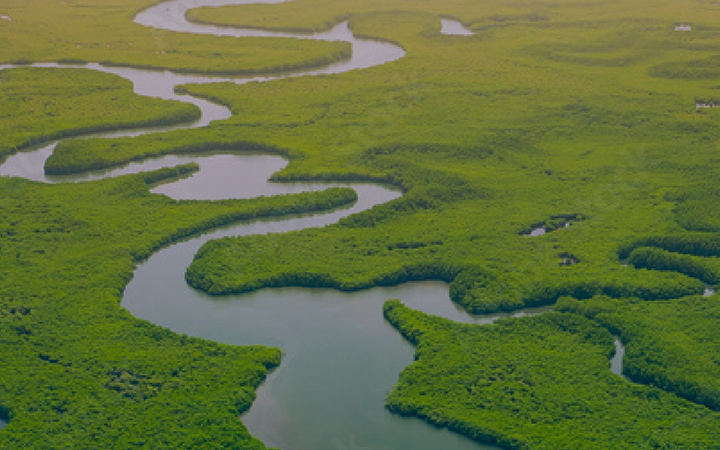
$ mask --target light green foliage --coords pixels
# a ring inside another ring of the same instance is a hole
[[[62,70],[33,68],[19,68],[0,71],[0,121],[2,128],[0,135],[0,157],[19,149],[55,139],[97,131],[188,122],[199,118],[201,112],[193,105],[138,96],[132,92],[132,83],[119,77],[87,70],[71,69]]]
[[[10,17],[10,21],[0,20],[0,62],[15,62],[20,63],[54,61],[81,62],[85,61],[206,73],[254,73],[324,65],[348,56],[350,49],[347,44],[340,42],[320,42],[258,38],[239,39],[204,35],[197,36],[153,29],[131,22],[138,11],[159,3],[155,0],[93,0],[71,1],[45,0],[5,0],[0,7],[0,14]]]
[[[208,150],[264,149],[289,156],[292,162],[276,180],[380,180],[403,188],[404,197],[320,230],[223,240],[204,247],[186,275],[191,284],[212,293],[245,291],[266,286],[307,285],[353,289],[427,278],[449,281],[453,299],[477,313],[551,303],[568,294],[586,300],[595,322],[568,314],[509,321],[485,328],[454,325],[389,304],[385,314],[409,339],[419,343],[418,363],[409,369],[387,402],[394,411],[418,415],[483,440],[493,439],[508,447],[541,449],[718,448],[718,414],[673,394],[716,408],[717,361],[709,310],[697,299],[662,301],[700,292],[718,277],[717,159],[720,124],[716,109],[696,110],[696,102],[719,98],[712,62],[718,56],[720,7],[709,1],[503,1],[449,0],[407,1],[307,0],[295,3],[200,10],[190,14],[198,20],[265,27],[322,29],[347,16],[355,33],[399,43],[408,56],[388,65],[334,76],[297,78],[266,83],[190,85],[181,90],[227,104],[236,116],[204,128],[115,140],[74,140],[60,146],[46,168],[57,173],[75,172],[168,153]],[[184,339],[130,319],[116,305],[135,259],[190,231],[222,222],[231,209],[250,204],[264,205],[263,215],[282,210],[285,200],[259,200],[255,203],[177,203],[150,195],[139,177],[76,187],[42,187],[15,180],[2,180],[8,243],[2,240],[2,301],[8,342],[29,344],[8,347],[9,362],[0,375],[0,404],[13,420],[0,439],[24,441],[48,434],[57,449],[63,439],[127,439],[138,435],[155,439],[148,447],[195,448],[208,435],[218,436],[204,445],[225,445],[247,437],[233,415],[246,406],[266,367],[277,363],[277,352],[265,349],[233,349]],[[222,56],[250,45],[258,51],[232,70],[278,63],[270,52],[261,60],[257,40],[239,41],[156,33],[159,43],[190,50],[223,43]],[[122,7],[124,18],[108,19],[120,41],[137,32],[137,47],[130,51],[111,45],[113,62],[146,65],[154,50],[146,32],[128,23],[130,7],[140,8],[140,1]],[[608,371],[611,337],[598,323],[620,332],[628,345],[628,374],[665,390],[629,384]],[[158,64],[214,71],[231,69],[210,64],[206,54],[157,58]],[[472,38],[439,34],[440,14],[455,16],[477,32]],[[535,238],[522,235],[536,224],[553,224],[553,218],[576,215],[584,220]],[[82,44],[83,57],[65,46],[31,55],[95,58]],[[708,61],[698,77],[674,73],[688,61]],[[318,208],[349,200],[346,194],[330,193],[331,200],[309,196]],[[229,385],[247,387],[237,397],[242,407],[217,407],[230,399]],[[11,38],[33,50],[47,44],[45,36]],[[211,428],[190,413],[199,404],[207,406]],[[194,368],[186,382],[171,377],[173,366]],[[12,242],[13,222],[24,223],[22,240]],[[181,351],[182,345],[224,350],[219,353]],[[186,431],[152,429],[155,419]],[[694,25],[691,33],[673,31],[678,21]],[[92,31],[70,26],[72,34],[94,35]],[[7,25],[0,22],[0,41],[6,42]],[[62,18],[63,27],[88,20]],[[214,375],[235,363],[238,371]],[[577,302],[571,311],[589,315]],[[334,47],[316,47],[326,56]]]
[[[571,22],[583,22],[587,28],[594,22],[623,19],[628,20],[661,20],[671,22],[693,22],[695,29],[699,28],[706,32],[702,37],[691,35],[683,36],[684,42],[707,41],[707,34],[717,37],[716,31],[709,19],[719,12],[716,3],[704,0],[692,0],[682,3],[675,0],[637,0],[631,3],[614,0],[601,0],[590,3],[582,0],[564,0],[559,3],[540,3],[529,0],[523,0],[510,2],[492,1],[479,3],[473,0],[427,0],[411,3],[400,0],[369,0],[361,2],[354,0],[305,0],[301,2],[292,2],[281,6],[258,4],[192,10],[189,14],[190,20],[223,25],[244,25],[275,29],[306,29],[319,30],[326,29],[339,20],[350,17],[353,24],[361,24],[373,16],[401,11],[420,12],[435,16],[442,15],[456,18],[474,30],[481,31],[495,27],[539,25],[554,21]],[[581,37],[576,35],[575,46],[601,52],[610,45],[614,48],[620,47],[619,38],[610,40],[613,45],[605,43],[583,44]],[[626,41],[624,47],[632,47],[633,43]],[[666,34],[671,34],[672,28]]]
[[[609,370],[609,359],[614,350],[610,333],[594,322],[572,314],[548,313],[540,316],[504,320],[492,325],[483,326],[458,324],[411,310],[396,300],[385,304],[385,316],[407,339],[417,346],[414,363],[403,371],[398,384],[388,396],[387,407],[396,413],[419,416],[435,424],[458,431],[481,442],[496,443],[508,449],[600,449],[715,448],[720,437],[720,415],[655,388],[630,384]]]
[[[655,273],[619,267],[616,248],[629,239],[649,233],[681,232],[680,214],[672,211],[678,199],[666,194],[686,185],[689,176],[713,179],[718,125],[715,111],[695,112],[695,98],[712,95],[713,86],[697,82],[671,82],[653,77],[648,71],[661,59],[675,60],[692,48],[694,54],[705,53],[718,36],[699,25],[693,35],[674,32],[674,22],[684,9],[676,2],[628,6],[613,1],[579,7],[570,1],[553,10],[522,3],[505,6],[496,1],[471,8],[459,1],[406,6],[407,12],[368,3],[348,6],[355,31],[401,43],[409,55],[387,66],[328,79],[297,79],[255,86],[206,85],[185,87],[189,91],[228,103],[237,116],[198,135],[198,139],[222,138],[231,129],[243,130],[243,138],[302,154],[277,179],[300,179],[339,176],[377,177],[398,184],[407,191],[406,197],[323,231],[271,237],[260,245],[255,238],[224,244],[222,252],[208,249],[191,269],[190,280],[202,275],[204,289],[217,293],[254,288],[310,272],[317,275],[311,282],[344,288],[362,287],[420,266],[423,273],[444,279],[443,274],[477,273],[483,276],[457,283],[453,298],[477,312],[553,302],[558,296],[570,294],[585,298],[598,294],[664,299],[703,291],[700,283],[677,274]],[[294,28],[299,6],[290,4],[272,8],[262,5],[223,9],[223,23],[258,19],[261,13],[277,26]],[[437,15],[417,12],[442,8],[477,29],[475,37],[440,36]],[[557,216],[580,214],[585,220],[535,239],[519,235],[529,228]],[[286,248],[294,257],[266,262],[271,248]],[[160,143],[143,140],[143,148],[170,151],[172,135]],[[220,11],[198,11],[192,16],[219,22]],[[90,143],[68,143],[63,158],[75,150],[87,152]],[[720,13],[708,7],[684,20]],[[228,273],[210,273],[219,265],[235,267]],[[189,133],[176,133],[178,143],[193,139]],[[279,106],[268,101],[276,95],[289,100]],[[336,17],[329,4],[323,21]],[[504,18],[488,10],[507,8]],[[411,249],[398,249],[395,244],[411,242]],[[300,16],[310,25],[314,23],[307,13]],[[563,261],[574,260],[577,264],[564,268]],[[131,144],[121,143],[121,156]]]
[[[409,52],[405,58],[382,67],[332,77],[294,79],[257,85],[212,84],[183,87],[188,92],[217,100],[232,107],[235,117],[202,130],[183,131],[112,142],[68,141],[48,163],[48,170],[62,172],[109,165],[148,155],[234,145],[270,149],[293,157],[293,163],[275,179],[379,179],[405,188],[406,197],[322,231],[270,237],[260,245],[239,239],[237,251],[204,252],[203,265],[195,264],[188,278],[212,292],[242,291],[267,285],[292,284],[296,280],[351,289],[403,278],[396,274],[413,272],[444,279],[470,270],[485,275],[454,290],[456,300],[476,311],[517,308],[527,304],[550,303],[565,293],[586,297],[601,293],[663,299],[703,291],[699,283],[677,274],[651,273],[618,266],[616,248],[629,238],[648,233],[681,231],[672,210],[677,200],[666,194],[685,184],[688,176],[702,173],[707,181],[717,174],[709,163],[717,150],[712,137],[719,131],[715,111],[695,112],[694,99],[712,94],[712,86],[696,82],[668,82],[645,73],[660,59],[675,59],[692,47],[696,54],[706,52],[714,34],[682,35],[673,31],[673,14],[681,14],[677,4],[669,1],[653,12],[651,22],[635,19],[643,9],[605,2],[589,8],[565,7],[544,15],[527,5],[508,6],[508,16],[475,16],[477,37],[439,35],[437,15],[414,10],[430,10],[441,5],[406,6],[407,11],[381,12],[352,15],[354,31],[398,42]],[[529,227],[557,216],[580,214],[584,220],[536,239],[519,235]],[[275,11],[278,26],[289,26],[295,4],[235,8],[221,11],[227,23],[233,23],[233,12]],[[628,57],[617,63],[609,62],[625,40],[642,39],[644,57]],[[449,14],[461,9],[470,7],[462,2],[442,2]],[[292,257],[267,260],[272,248],[281,248]],[[210,273],[219,265],[235,268],[221,275]],[[561,266],[569,254],[577,265]],[[563,46],[570,34],[575,44]],[[545,20],[532,19],[534,11]]]

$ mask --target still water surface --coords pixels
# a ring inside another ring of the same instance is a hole
[[[283,348],[283,361],[259,390],[257,401],[243,418],[251,433],[270,446],[286,450],[399,449],[434,450],[446,449],[461,450],[491,449],[450,432],[427,425],[419,420],[399,417],[388,413],[383,406],[386,394],[396,382],[400,372],[412,362],[413,348],[382,318],[382,304],[389,298],[398,298],[411,307],[460,322],[489,323],[501,316],[471,317],[449,300],[447,286],[439,282],[412,283],[348,293],[325,289],[268,289],[240,296],[211,297],[187,287],[183,273],[197,251],[206,241],[226,236],[284,232],[327,225],[345,217],[399,197],[401,193],[379,185],[352,184],[360,199],[350,208],[322,214],[235,225],[179,243],[158,252],[139,266],[125,292],[122,305],[134,315],[182,333],[231,344],[264,344]],[[353,58],[320,69],[282,75],[273,74],[242,79],[107,67],[91,64],[83,67],[116,74],[132,80],[138,94],[192,102],[203,110],[203,117],[190,127],[203,126],[229,117],[228,109],[193,97],[175,95],[174,86],[186,83],[267,81],[283,77],[337,73],[379,65],[401,58],[405,51],[391,44],[354,38],[344,22],[326,33],[300,34],[212,27],[188,23],[184,18],[186,10],[195,6],[258,3],[245,0],[180,0],[151,7],[137,16],[137,23],[175,31],[235,36],[266,36],[351,41]],[[43,182],[67,182],[103,178],[196,161],[202,168],[194,177],[158,187],[153,191],[176,198],[199,199],[244,198],[327,188],[329,183],[271,184],[266,179],[287,162],[275,156],[243,154],[170,156],[111,170],[66,177],[46,177],[41,167],[56,145],[51,144],[32,152],[17,153],[0,168],[0,175],[20,176]],[[467,34],[456,25],[443,20],[443,33]],[[141,135],[158,129],[108,133],[108,137]],[[542,308],[514,314],[542,313]]]
[[[122,305],[134,315],[178,332],[231,344],[262,344],[280,347],[284,352],[283,361],[258,392],[258,398],[243,420],[250,432],[270,446],[290,450],[331,450],[349,448],[438,450],[443,449],[471,450],[494,448],[480,445],[453,433],[432,427],[417,419],[407,419],[391,414],[384,409],[384,399],[403,369],[413,361],[413,349],[382,317],[382,305],[387,299],[398,298],[413,308],[461,322],[488,323],[500,316],[471,317],[449,300],[447,284],[439,282],[412,283],[348,293],[327,289],[286,288],[262,290],[244,295],[213,297],[192,289],[184,282],[183,273],[200,246],[208,240],[224,236],[290,231],[333,223],[342,217],[398,197],[398,192],[374,185],[354,185],[360,200],[350,209],[274,222],[257,222],[235,226],[166,248],[155,254],[138,268],[126,289]],[[278,157],[255,155],[255,163],[245,166],[241,156],[225,155],[207,158],[227,170],[212,173],[202,184],[213,199],[238,197],[245,191],[257,193],[258,178],[266,178],[283,163]],[[159,188],[175,198],[200,198],[194,179],[190,178]],[[295,190],[308,185],[288,185],[274,184],[272,193]]]
[[[470,36],[474,34],[474,32],[465,27],[463,24],[458,21],[449,19],[441,19],[441,34],[451,35]]]

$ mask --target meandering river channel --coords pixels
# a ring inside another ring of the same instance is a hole
[[[357,191],[359,199],[353,207],[321,214],[239,224],[175,244],[160,251],[138,267],[121,303],[134,315],[182,333],[231,344],[264,344],[283,348],[283,361],[259,390],[256,402],[242,418],[251,433],[270,446],[286,450],[401,449],[428,450],[474,450],[491,448],[417,420],[396,416],[384,410],[384,399],[401,371],[413,361],[413,348],[382,318],[382,305],[386,299],[399,298],[410,307],[460,322],[485,324],[507,315],[470,316],[450,301],[446,284],[438,282],[413,283],[348,293],[325,289],[268,289],[238,296],[211,297],[187,287],[183,274],[198,249],[209,240],[227,236],[285,232],[331,224],[345,217],[399,197],[401,193],[391,188],[368,184],[316,183],[270,183],[267,178],[288,163],[278,156],[254,154],[209,154],[164,157],[116,169],[66,177],[46,177],[42,166],[55,147],[54,143],[33,151],[14,154],[0,167],[0,175],[17,176],[44,182],[70,182],[133,173],[195,161],[202,167],[195,176],[155,188],[154,192],[181,199],[247,198],[322,189],[332,186],[349,186]],[[352,43],[352,58],[319,69],[278,75],[238,78],[187,75],[168,72],[106,67],[95,64],[77,66],[116,74],[133,81],[137,94],[192,102],[202,109],[202,119],[188,127],[198,127],[231,116],[227,108],[174,92],[176,85],[188,83],[269,81],[277,78],[339,73],[376,66],[402,58],[404,50],[392,44],[354,38],[346,22],[325,33],[303,34],[213,27],[186,22],[184,13],[193,7],[259,3],[255,0],[178,0],[148,8],[135,18],[139,24],[175,31],[232,36],[292,37],[302,39],[342,40]],[[131,136],[174,128],[109,133],[95,136]],[[622,346],[618,343],[618,355],[612,363],[613,372],[621,373]],[[442,25],[452,34],[468,34],[445,19]],[[541,313],[548,309],[530,309],[513,315]],[[37,66],[57,67],[53,63]],[[281,3],[271,0],[262,3]]]

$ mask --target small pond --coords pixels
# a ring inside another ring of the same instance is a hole
[[[447,19],[441,19],[441,33],[447,35],[452,35],[469,36],[474,34],[474,32],[470,30],[463,25],[459,21],[455,20]]]

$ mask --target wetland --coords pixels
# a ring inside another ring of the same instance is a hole
[[[321,2],[176,1],[154,5],[138,0],[119,7],[110,0],[94,0],[82,15],[74,5],[10,5],[0,39],[17,43],[36,20],[53,15],[36,39],[0,50],[2,122],[0,181],[0,263],[7,275],[0,283],[0,412],[0,446],[11,448],[108,447],[294,449],[380,448],[717,448],[720,426],[716,327],[720,307],[714,288],[720,279],[715,151],[719,125],[713,108],[696,108],[697,98],[712,98],[715,31],[701,23],[718,13],[711,5],[641,2],[632,9],[606,2],[580,7],[570,0],[556,6],[466,2]],[[92,49],[93,32],[77,25],[90,18],[116,34],[117,40],[99,43],[107,57]],[[692,35],[672,31],[679,13],[694,23]],[[52,39],[59,23],[67,30],[67,41]]]

